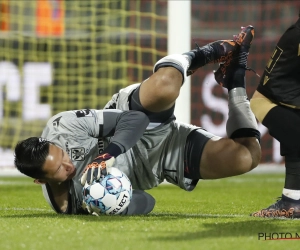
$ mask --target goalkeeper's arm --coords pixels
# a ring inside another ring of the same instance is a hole
[[[105,175],[110,172],[110,168],[113,164],[116,157],[121,154],[125,152],[130,148],[135,145],[138,140],[140,139],[149,123],[149,119],[144,113],[137,111],[126,111],[122,112],[113,110],[105,110],[103,113],[103,127],[99,133],[99,137],[104,137],[113,136],[109,144],[106,149],[89,164],[86,167],[80,181],[83,186],[86,182],[90,184],[95,180],[99,180],[102,175]]]
[[[115,157],[125,152],[129,149],[134,146],[141,137],[146,129],[149,123],[149,119],[144,113],[137,111],[124,111],[122,112],[114,110],[103,110],[103,127],[102,132],[100,131],[99,137],[106,137],[113,136],[110,141],[110,143],[106,149],[101,153],[107,153],[112,156]]]

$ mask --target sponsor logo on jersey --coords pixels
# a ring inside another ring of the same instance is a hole
[[[92,112],[88,109],[81,109],[83,110],[79,110],[75,112],[77,117],[92,117]]]
[[[83,161],[85,158],[85,150],[82,146],[81,148],[71,148],[71,159],[75,161]]]
[[[67,141],[65,144],[66,151],[69,156],[70,154],[69,143]]]
[[[53,127],[56,128],[59,126],[59,123],[62,116],[61,116],[57,118],[52,122]]]
[[[101,154],[104,150],[104,142],[100,137],[98,140],[98,154]]]

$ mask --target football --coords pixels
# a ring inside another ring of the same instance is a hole
[[[92,210],[98,214],[106,214],[110,215],[119,214],[128,206],[131,200],[132,196],[132,186],[130,181],[126,175],[123,172],[116,168],[112,167],[110,173],[102,178],[98,181],[94,181],[91,185],[85,184],[82,191],[83,197],[84,202],[92,208]]]

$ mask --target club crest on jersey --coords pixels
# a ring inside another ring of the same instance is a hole
[[[75,112],[77,117],[90,117],[92,116],[92,112],[88,109],[81,109],[83,110],[79,110]]]
[[[75,161],[83,161],[85,158],[85,150],[82,146],[82,148],[72,148],[71,151],[71,159]]]

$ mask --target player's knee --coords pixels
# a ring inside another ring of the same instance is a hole
[[[240,170],[240,174],[246,173],[252,170],[257,167],[260,162],[261,156],[261,150],[260,145],[256,138],[241,138],[239,142],[246,148],[248,152],[246,154],[242,153],[238,155],[238,160],[240,163],[238,169],[239,172]]]
[[[238,170],[238,174],[243,174],[249,172],[255,168],[256,168],[258,164],[257,160],[254,160],[256,159],[251,156],[253,155],[249,155],[243,159],[242,160],[240,165],[239,166]]]
[[[251,168],[251,170],[255,168],[259,165],[261,158],[261,149],[260,144],[256,138],[251,138],[250,141],[250,145],[249,149],[251,156],[252,163]]]
[[[180,92],[182,77],[180,73],[176,70],[172,68],[161,68],[152,76],[154,81],[153,80],[154,85],[153,88],[155,89],[156,95],[157,98],[166,99],[170,99],[175,100],[178,96]]]

